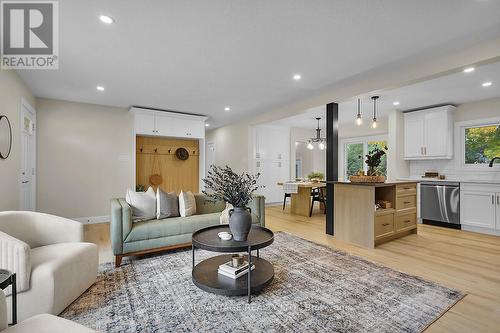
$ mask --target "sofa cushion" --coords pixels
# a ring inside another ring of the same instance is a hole
[[[179,196],[179,212],[181,217],[188,217],[192,215],[196,214],[196,202],[193,194],[190,190],[186,192],[182,191],[181,192]]]
[[[150,186],[146,192],[136,192],[130,189],[127,190],[126,197],[126,202],[131,206],[134,221],[147,220],[156,218],[156,198],[154,190]]]
[[[40,333],[65,333],[69,332],[74,333],[97,333],[97,332],[69,320],[58,317],[48,314],[40,314],[25,320],[17,325],[10,327],[1,333],[31,333],[35,332]]]
[[[200,215],[203,214],[208,214],[218,212],[222,212],[226,206],[224,202],[222,201],[215,201],[215,202],[210,199],[205,195],[200,193],[201,194],[194,194],[195,199],[196,203],[196,214]]]
[[[213,214],[196,215],[185,217],[168,218],[160,220],[154,220],[135,223],[125,242],[130,242],[178,235],[191,233],[202,228],[219,224],[219,219],[220,213],[211,213]]]
[[[179,201],[176,192],[168,192],[170,193],[165,192],[158,186],[156,197],[157,201],[157,219],[161,219],[171,217],[179,217]]]
[[[220,213],[215,213],[185,217],[168,218],[160,220],[154,220],[139,222],[135,223],[131,231],[125,240],[125,242],[132,242],[146,240],[192,233],[203,228],[215,225],[219,225],[220,221]],[[260,223],[258,217],[254,214],[252,214],[252,223],[256,224]]]

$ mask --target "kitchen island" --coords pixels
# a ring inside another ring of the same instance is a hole
[[[416,181],[400,181],[380,183],[359,183],[328,181],[327,183],[334,185],[334,235],[337,239],[365,247],[372,248],[382,243],[417,232]],[[376,207],[377,202],[382,203],[386,208]]]

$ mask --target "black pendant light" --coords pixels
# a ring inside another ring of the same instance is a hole
[[[371,98],[373,101],[373,118],[372,127],[373,129],[377,128],[377,124],[376,109],[376,102],[379,97],[380,96],[372,96]]]
[[[361,103],[359,98],[358,97],[357,104],[357,110],[356,123],[358,126],[362,125],[362,121],[361,108]]]

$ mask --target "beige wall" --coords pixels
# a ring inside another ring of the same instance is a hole
[[[245,122],[240,122],[235,124],[219,128],[206,133],[206,142],[215,142],[215,165],[222,166],[228,165],[237,172],[248,171],[249,155],[249,123]]]
[[[21,99],[24,98],[31,106],[35,106],[35,101],[32,94],[22,81],[16,72],[12,70],[0,70],[0,115],[5,115],[9,118],[12,129],[13,140],[11,153],[9,157],[5,160],[0,159],[0,211],[9,210],[18,210],[19,206],[20,188],[19,184],[20,166],[21,161],[20,156],[20,125]]]
[[[133,118],[127,109],[46,99],[37,99],[38,125],[38,170],[37,207],[39,211],[71,218],[102,216],[109,216],[109,202],[112,197],[124,197],[127,187],[134,187],[133,150],[134,145],[133,126]]]
[[[500,97],[491,99],[474,102],[459,105],[455,111],[454,121],[457,122],[472,120],[481,119],[491,118],[496,117],[500,117]]]
[[[248,129],[249,125],[255,125],[273,121],[302,113],[309,109],[335,101],[340,101],[361,94],[378,90],[395,88],[455,71],[466,65],[489,61],[498,60],[500,53],[500,38],[470,46],[461,50],[448,50],[446,54],[433,54],[427,51],[427,57],[417,60],[409,58],[403,61],[367,71],[331,86],[328,91],[308,99],[293,103],[281,108],[270,110],[250,119],[227,125],[211,131],[207,135],[208,140],[217,142],[215,158],[217,164],[228,164],[239,170],[247,170],[249,150]]]

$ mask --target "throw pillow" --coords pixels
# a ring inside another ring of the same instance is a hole
[[[157,203],[156,201],[156,205],[157,213],[156,211],[157,219],[161,219],[171,217],[175,217],[179,216],[179,203],[177,195],[175,192],[171,192],[167,193],[158,187],[156,197]]]
[[[220,220],[220,224],[229,224],[229,210],[232,209],[233,209],[233,205],[230,205],[232,204],[226,202],[226,207],[221,213]]]
[[[179,196],[179,212],[181,217],[187,217],[196,214],[196,203],[195,198],[192,192],[188,191],[187,192],[181,191],[180,195]]]
[[[144,220],[152,219],[156,218],[156,198],[155,193],[152,187],[149,187],[146,192],[136,192],[132,189],[128,189],[126,195],[126,202],[130,205],[132,209],[132,213],[134,222]]]

